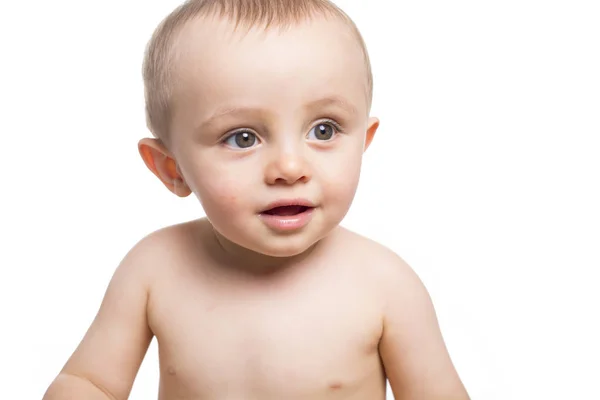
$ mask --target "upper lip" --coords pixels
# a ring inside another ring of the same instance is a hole
[[[279,207],[290,206],[301,206],[313,208],[316,207],[314,203],[306,199],[297,198],[295,199],[283,199],[279,200],[269,203],[265,209],[264,208],[262,212],[268,211],[275,208]]]

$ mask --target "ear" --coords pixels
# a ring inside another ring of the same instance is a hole
[[[364,151],[366,151],[370,145],[372,141],[379,126],[379,119],[374,117],[370,117],[368,121],[366,134]]]
[[[138,142],[138,149],[141,156],[146,165],[151,172],[160,179],[163,184],[173,193],[180,197],[186,197],[192,192],[185,182],[181,174],[174,158],[170,152],[159,139],[149,138],[144,138]]]

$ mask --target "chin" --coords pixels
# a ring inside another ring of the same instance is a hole
[[[280,239],[271,241],[271,243],[264,244],[253,250],[267,256],[281,258],[287,258],[297,256],[310,249],[319,240],[307,243],[303,241],[302,243],[291,238],[282,238]]]

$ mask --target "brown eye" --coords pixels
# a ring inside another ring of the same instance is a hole
[[[309,133],[309,138],[312,138],[313,135],[316,140],[322,141],[326,141],[331,140],[338,130],[330,123],[325,123],[320,123],[315,126]]]
[[[225,141],[226,144],[233,148],[245,149],[254,146],[257,141],[256,135],[250,132],[244,131],[240,131],[242,132],[235,133],[227,138]]]

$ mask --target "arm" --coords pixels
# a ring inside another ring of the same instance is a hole
[[[410,267],[401,259],[394,255],[389,262],[390,268],[386,271],[385,294],[384,328],[380,344],[380,352],[389,382],[396,400],[468,400],[469,397],[453,365],[443,339],[431,299],[422,282]]]
[[[148,237],[138,243],[126,256],[116,270],[109,284],[97,315],[81,342],[58,376],[52,383],[44,395],[43,400],[87,399],[92,400],[124,400],[129,396],[134,380],[153,336],[148,324],[146,310],[148,295],[148,274],[151,251]]]

